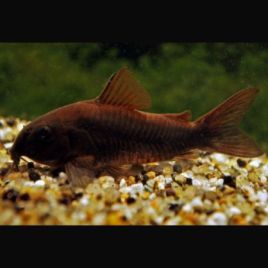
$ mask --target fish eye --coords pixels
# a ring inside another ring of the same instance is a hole
[[[39,128],[36,133],[36,136],[39,141],[44,142],[50,142],[52,139],[52,132],[51,128],[47,126],[42,126],[44,127]]]

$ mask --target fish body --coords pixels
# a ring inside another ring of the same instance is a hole
[[[238,129],[238,125],[247,109],[254,99],[259,90],[251,88],[239,91],[225,102],[197,120],[191,121],[191,113],[187,111],[177,114],[155,114],[142,111],[150,107],[150,96],[135,80],[127,69],[123,68],[111,77],[101,94],[96,99],[79,102],[61,107],[38,118],[25,127],[17,137],[11,150],[12,160],[17,164],[22,154],[40,163],[56,167],[64,166],[73,185],[84,186],[100,172],[105,171],[113,175],[119,175],[130,170],[129,165],[137,165],[150,162],[167,160],[185,155],[194,155],[193,151],[202,150],[213,152],[220,152],[243,157],[252,157],[260,155],[261,151],[253,141]]]

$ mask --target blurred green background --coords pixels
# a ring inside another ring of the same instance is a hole
[[[0,48],[0,115],[7,116],[16,116],[25,119],[31,119],[57,107],[80,100],[96,97],[112,73],[116,71],[122,66],[128,66],[134,73],[136,77],[147,90],[151,93],[153,102],[152,112],[166,113],[179,112],[185,109],[191,109],[195,118],[205,113],[240,89],[251,86],[257,87],[261,90],[260,94],[242,122],[243,129],[256,139],[262,148],[268,153],[268,142],[266,138],[268,131],[268,124],[266,124],[268,93],[268,44],[250,43],[172,43],[150,44],[120,43],[1,43]]]

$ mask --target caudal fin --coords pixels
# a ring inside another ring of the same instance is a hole
[[[196,120],[200,130],[201,136],[205,143],[204,147],[209,151],[213,151],[241,157],[257,157],[264,153],[258,148],[255,142],[238,128],[238,126],[243,116],[253,101],[259,90],[254,88],[250,88],[239,91],[207,114]]]

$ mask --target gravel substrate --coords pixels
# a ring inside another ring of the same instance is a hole
[[[0,225],[34,225],[38,224],[53,225],[157,225],[268,225],[268,184],[267,180],[268,172],[268,159],[266,155],[257,158],[249,159],[236,158],[221,154],[205,154],[194,160],[176,162],[174,161],[145,164],[142,174],[135,177],[123,177],[118,180],[108,176],[99,177],[84,189],[70,187],[66,174],[59,170],[52,171],[47,167],[32,162],[28,163],[22,161],[18,171],[10,171],[11,161],[8,151],[17,134],[26,122],[13,118],[0,118]]]

